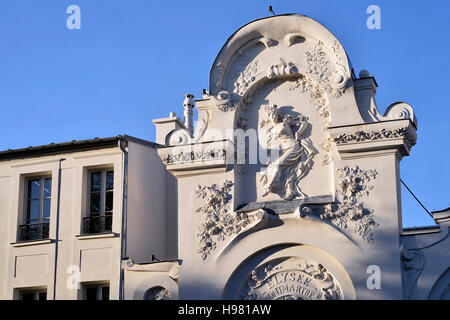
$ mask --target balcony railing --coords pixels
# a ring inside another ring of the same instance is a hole
[[[83,220],[83,234],[91,234],[104,233],[111,232],[112,230],[112,214],[105,214],[107,215],[96,216],[84,217]]]
[[[48,239],[49,237],[49,222],[44,222],[46,223],[38,223],[22,225],[19,226],[19,241],[26,241],[39,240]]]

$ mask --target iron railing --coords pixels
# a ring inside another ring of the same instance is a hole
[[[42,223],[37,223],[21,225],[19,227],[19,241],[26,241],[39,240],[48,239],[49,237],[49,222],[46,222]]]
[[[83,217],[83,234],[91,234],[104,233],[111,232],[112,230],[112,214],[105,214],[107,215]]]

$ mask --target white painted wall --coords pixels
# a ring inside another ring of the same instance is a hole
[[[81,296],[80,291],[68,289],[66,283],[69,276],[66,271],[72,264],[81,268],[81,282],[110,282],[110,299],[117,299],[119,295],[121,214],[122,210],[122,161],[123,155],[119,147],[63,154],[58,155],[14,160],[0,162],[0,275],[0,299],[10,299],[17,298],[18,290],[28,288],[46,288],[48,300],[54,298],[55,262],[57,258],[56,279],[56,299],[75,299]],[[50,240],[45,241],[17,243],[17,231],[23,212],[23,199],[24,181],[27,176],[39,175],[43,173],[52,175],[52,188],[50,230]],[[98,236],[80,236],[82,219],[86,214],[86,182],[88,170],[105,166],[114,168],[114,193],[113,234]],[[58,242],[56,242],[56,233],[59,162],[60,158],[66,158],[61,163],[61,180]]]
[[[176,223],[176,207],[173,200],[171,206],[165,205],[173,195],[174,186],[173,179],[165,169],[155,148],[130,141],[128,145],[128,183],[127,216],[126,220],[127,228],[126,240],[127,246],[125,255],[131,258],[136,262],[151,262],[152,255],[161,260],[175,259],[176,255],[175,247],[176,241]]]

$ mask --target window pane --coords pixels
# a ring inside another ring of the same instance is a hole
[[[101,172],[94,172],[92,173],[91,174],[91,192],[96,191],[100,191],[101,189]]]
[[[113,210],[113,192],[111,191],[107,192],[106,191],[105,200],[105,212],[108,212]]]
[[[28,199],[39,199],[40,197],[41,188],[41,184],[39,179],[36,179],[32,180],[28,180]]]
[[[90,212],[93,213],[100,213],[100,192],[92,192],[90,195]]]
[[[51,199],[49,198],[45,198],[44,201],[44,206],[43,211],[44,209],[43,216],[44,220],[47,220],[47,222],[50,218],[50,211]]]
[[[44,301],[42,300],[47,300],[47,293],[45,292],[39,292],[38,295],[38,300]]]
[[[109,287],[102,287],[102,300],[109,300]]]
[[[114,173],[113,171],[109,171],[107,172],[106,173],[106,190],[113,190],[114,186]]]
[[[90,288],[86,288],[86,300],[97,300],[97,289],[96,287],[92,287]]]
[[[44,197],[50,197],[51,195],[51,187],[52,179],[50,178],[46,178],[44,181]]]
[[[40,221],[40,200],[30,200],[28,201],[27,216],[27,223],[35,223]]]

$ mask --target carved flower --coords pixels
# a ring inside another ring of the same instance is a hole
[[[256,219],[256,218],[245,213],[236,214],[231,212],[230,205],[230,201],[232,197],[230,193],[233,185],[232,181],[227,181],[220,186],[214,184],[210,186],[198,186],[194,192],[197,197],[203,199],[203,203],[201,207],[197,208],[195,212],[202,214],[203,220],[199,228],[198,237],[200,238],[199,243],[199,252],[204,260],[215,250],[218,242],[224,241],[227,237],[238,233]]]

